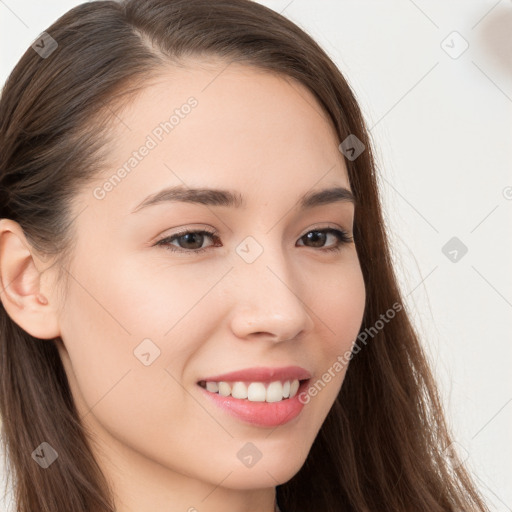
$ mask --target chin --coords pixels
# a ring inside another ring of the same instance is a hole
[[[309,452],[309,446],[307,450],[296,447],[292,448],[288,445],[281,450],[277,447],[273,448],[268,446],[262,450],[261,457],[250,465],[245,466],[242,462],[237,461],[236,468],[230,468],[233,472],[225,482],[225,486],[235,489],[256,489],[279,485],[285,483],[294,477],[301,469],[306,459]]]
[[[226,480],[223,485],[224,487],[238,490],[247,489],[260,489],[277,486],[285,483],[291,479],[301,469],[302,465],[296,465],[292,467],[288,464],[286,468],[269,465],[258,467],[258,464],[252,468],[236,468],[233,472]]]

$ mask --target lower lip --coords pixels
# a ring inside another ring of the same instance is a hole
[[[236,417],[241,420],[251,424],[266,427],[274,427],[286,424],[298,416],[305,405],[299,401],[299,396],[301,392],[306,390],[309,380],[302,381],[295,396],[278,402],[253,402],[246,399],[239,399],[228,396],[222,396],[217,393],[213,393],[198,385],[198,386],[215,404],[223,409],[229,414]]]

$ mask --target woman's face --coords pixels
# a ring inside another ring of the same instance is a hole
[[[63,343],[59,348],[82,421],[93,432],[99,457],[125,505],[173,498],[175,505],[213,511],[228,492],[269,489],[289,480],[303,465],[314,440],[342,385],[347,365],[338,363],[356,339],[363,317],[365,289],[354,241],[343,242],[333,229],[353,235],[354,204],[336,194],[323,196],[331,200],[302,205],[302,198],[328,188],[351,189],[338,138],[311,92],[287,79],[237,64],[170,69],[118,114],[108,168],[95,184],[79,193],[75,205],[77,240],[70,269],[69,290],[58,317]],[[257,368],[268,370],[225,378],[218,395],[198,384],[206,380],[211,391],[221,375]],[[294,379],[309,378],[294,398],[279,399]],[[193,202],[192,188],[223,190],[198,196]],[[246,388],[253,400],[224,396],[229,390],[242,397]],[[180,193],[155,196],[178,186]],[[301,367],[301,372],[291,374],[288,367]],[[317,383],[317,393],[306,391]]]

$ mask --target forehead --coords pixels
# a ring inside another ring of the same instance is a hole
[[[170,120],[174,112],[180,117],[173,121],[173,138],[179,137],[184,125],[190,126],[186,136],[190,139],[192,128],[198,137],[209,132],[209,136],[225,140],[227,135],[265,138],[278,132],[289,135],[303,136],[315,143],[327,135],[337,138],[330,120],[311,91],[298,81],[290,77],[238,63],[220,63],[199,61],[183,67],[169,67],[154,78],[124,110],[118,119],[118,127],[125,141],[136,143],[133,137],[151,131],[157,126]],[[191,97],[198,103],[189,116],[186,112],[180,112]],[[180,123],[186,117],[188,122]],[[172,143],[171,138],[166,141]]]
[[[163,186],[175,185],[224,187],[237,188],[245,197],[258,192],[273,197],[271,190],[280,187],[280,194],[301,195],[323,178],[325,185],[349,185],[344,159],[338,148],[339,141],[333,126],[311,91],[294,79],[237,63],[219,63],[198,61],[183,67],[169,67],[149,83],[117,116],[109,145],[109,165],[99,180],[100,185],[111,177],[115,178],[108,192],[108,202],[121,201],[129,208],[140,202],[141,198]]]

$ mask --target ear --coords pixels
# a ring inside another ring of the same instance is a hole
[[[7,313],[13,321],[29,334],[37,338],[46,339],[52,339],[61,335],[55,306],[40,289],[41,283],[41,274],[36,265],[28,242],[20,225],[11,219],[0,219],[0,299]]]

